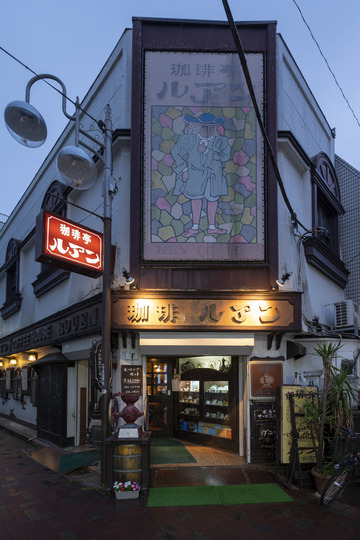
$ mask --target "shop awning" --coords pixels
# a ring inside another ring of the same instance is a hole
[[[251,355],[254,344],[254,335],[249,333],[201,333],[181,332],[177,333],[173,332],[150,332],[148,333],[140,333],[140,349],[142,354],[158,356],[165,355],[206,355],[210,354],[221,355]]]

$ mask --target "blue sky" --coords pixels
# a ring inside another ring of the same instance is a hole
[[[78,96],[82,99],[104,64],[125,29],[132,26],[132,17],[142,17],[215,20],[227,21],[222,0],[101,0],[2,0],[0,10],[0,45],[37,73],[50,73],[57,76],[65,83],[69,97],[74,100]],[[336,153],[360,171],[359,135],[360,128],[310,34],[293,0],[252,0],[247,2],[228,0],[235,21],[278,21],[277,30],[283,37],[331,126],[336,128]],[[359,100],[360,74],[358,59],[360,48],[360,0],[296,0],[355,114],[360,120],[360,104]],[[60,96],[40,81],[31,90],[31,103],[40,110],[47,123],[48,137],[44,145],[36,149],[28,149],[15,142],[8,133],[2,118],[0,124],[0,137],[1,193],[0,212],[9,216],[64,128],[67,120],[62,114]],[[33,75],[0,50],[1,89],[0,94],[0,107],[3,112],[8,103],[16,99],[24,100],[26,84]]]

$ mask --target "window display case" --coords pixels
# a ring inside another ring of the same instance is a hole
[[[207,364],[195,359],[179,359],[179,369],[181,378],[179,386],[176,411],[176,428],[178,437],[193,440],[201,443],[205,443],[215,447],[235,449],[237,437],[236,423],[237,411],[236,387],[232,376],[235,368],[231,363],[231,359],[221,359],[220,363],[212,358]],[[221,371],[215,367],[225,368]]]
[[[180,382],[179,393],[179,415],[182,417],[199,417],[200,413],[200,406],[199,381],[194,381],[184,381]]]
[[[205,418],[213,419],[221,423],[229,421],[229,403],[228,399],[229,389],[228,381],[204,381],[204,414]]]

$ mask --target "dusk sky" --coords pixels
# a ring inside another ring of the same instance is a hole
[[[75,101],[77,95],[82,100],[124,31],[132,26],[132,17],[144,17],[227,21],[222,0],[104,0],[100,2],[93,0],[2,0],[0,12],[0,46],[37,73],[49,73],[57,76],[64,82],[69,97]],[[282,36],[326,117],[331,128],[336,128],[336,153],[360,171],[359,128],[360,110],[359,94],[360,76],[358,57],[360,49],[360,0],[252,0],[247,2],[228,0],[235,21],[278,21],[277,30]],[[2,117],[0,124],[1,199],[0,213],[10,215],[67,123],[62,111],[60,96],[45,84],[38,81],[31,91],[31,103],[40,110],[47,123],[48,137],[44,145],[35,149],[28,149],[15,142],[8,133]],[[8,103],[17,99],[24,100],[26,83],[34,75],[0,49],[0,65],[2,80],[0,96],[0,107],[3,112]],[[302,18],[298,5],[325,57],[325,61]],[[336,83],[329,67],[337,79]]]

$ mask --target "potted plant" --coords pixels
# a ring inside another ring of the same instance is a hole
[[[137,482],[133,481],[119,482],[121,481],[115,481],[113,485],[113,489],[115,496],[117,500],[122,499],[130,499],[139,498],[140,486]]]
[[[323,343],[314,348],[316,354],[321,357],[323,366],[324,383],[318,400],[307,400],[304,406],[305,422],[310,431],[316,458],[316,464],[311,471],[315,479],[317,490],[320,494],[334,468],[333,453],[334,445],[337,440],[341,425],[351,427],[352,421],[352,402],[355,398],[355,391],[351,386],[346,378],[347,372],[332,365],[333,360],[342,346],[331,343]]]

